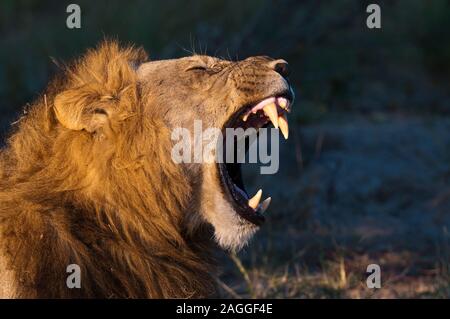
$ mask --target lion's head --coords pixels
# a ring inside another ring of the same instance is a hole
[[[286,115],[290,110],[294,95],[287,79],[288,67],[287,62],[266,57],[253,57],[237,62],[197,55],[179,59],[148,62],[147,54],[140,48],[120,48],[116,42],[105,42],[70,65],[63,67],[63,71],[18,121],[5,149],[0,152],[0,257],[7,265],[8,272],[0,271],[0,277],[7,276],[14,286],[8,294],[27,297],[114,296],[139,297],[179,297],[206,296],[211,293],[212,283],[209,251],[211,232],[222,247],[229,249],[240,249],[264,221],[263,213],[271,199],[261,200],[261,191],[252,197],[246,193],[239,164],[228,160],[207,162],[179,163],[174,160],[174,132],[181,127],[196,141],[195,122],[201,120],[204,129],[215,128],[220,132],[230,128],[250,128],[256,130],[273,122],[287,138],[288,130]],[[65,284],[67,264],[76,263],[85,275],[82,290],[68,290]],[[224,134],[211,137],[213,144],[229,148],[230,136]]]
[[[275,60],[265,56],[253,57],[238,62],[198,55],[177,59],[148,62],[141,51],[122,51],[108,43],[98,51],[92,52],[77,65],[77,71],[69,75],[70,80],[63,91],[56,94],[54,101],[54,108],[57,120],[69,131],[70,138],[78,139],[83,135],[84,151],[92,154],[75,154],[73,160],[79,160],[80,156],[103,158],[102,165],[87,164],[79,169],[86,169],[88,194],[99,194],[109,201],[114,201],[112,194],[100,194],[106,190],[100,181],[121,167],[119,158],[130,158],[140,161],[143,166],[154,167],[159,163],[170,160],[170,147],[155,144],[175,144],[166,137],[177,128],[184,128],[194,135],[194,120],[202,120],[203,128],[214,127],[224,131],[226,127],[260,128],[272,122],[279,126],[286,138],[288,133],[286,114],[290,109],[293,98],[293,93],[288,80],[288,64],[283,60]],[[178,165],[191,188],[185,190],[190,203],[183,212],[184,230],[191,234],[204,224],[212,224],[217,242],[224,248],[239,249],[247,242],[264,220],[262,213],[268,206],[270,198],[260,204],[261,192],[252,197],[247,195],[241,176],[239,163],[183,163]],[[166,154],[157,158],[147,155],[154,153],[150,150],[162,147]],[[144,138],[153,134],[156,125],[160,132],[157,140]],[[136,130],[144,137],[139,140],[129,135]],[[161,185],[169,196],[173,185]],[[80,79],[76,73],[89,77]],[[145,190],[140,190],[141,196],[146,196]],[[145,187],[145,185],[134,185],[133,188]],[[130,149],[129,143],[136,144]],[[130,181],[139,184],[140,180]]]
[[[138,78],[141,84],[142,96],[147,109],[157,109],[162,116],[165,123],[171,130],[181,127],[194,134],[195,130],[194,125],[195,120],[202,120],[203,130],[211,127],[219,128],[224,132],[226,127],[258,128],[266,125],[271,121],[280,126],[286,138],[288,131],[285,114],[289,111],[293,98],[293,93],[288,80],[288,64],[283,60],[276,60],[263,56],[253,57],[240,61],[229,61],[207,56],[197,55],[178,59],[157,61],[144,63],[137,68]],[[191,213],[201,215],[203,220],[213,225],[216,239],[221,246],[228,248],[239,248],[243,246],[264,220],[262,213],[268,206],[270,199],[259,205],[260,191],[251,204],[241,176],[240,163],[192,163],[184,166],[191,180],[195,182],[194,200],[196,205]],[[195,218],[191,218],[192,223],[201,222]]]

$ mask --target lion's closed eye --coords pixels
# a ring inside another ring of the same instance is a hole
[[[232,140],[232,156],[240,152],[239,143],[234,143],[237,129],[258,131],[272,122],[287,139],[288,125],[286,116],[295,97],[287,79],[287,62],[266,57],[253,57],[235,62],[204,55],[150,62],[142,48],[122,48],[115,42],[106,41],[62,72],[62,81],[53,82],[15,129],[6,147],[0,149],[0,297],[47,298],[95,297],[100,298],[170,298],[207,297],[214,293],[216,276],[210,263],[214,258],[211,249],[216,246],[236,252],[246,245],[265,220],[264,214],[272,198],[262,200],[262,190],[252,197],[246,192],[239,161],[229,160],[224,147]],[[69,289],[63,273],[71,263],[79,266],[81,289]],[[181,145],[185,154],[185,136],[175,144],[174,131],[187,130],[187,138],[195,137],[194,146],[189,141],[188,158],[178,161],[177,147]],[[196,159],[198,146],[196,137],[200,137],[201,154],[199,163]],[[232,128],[231,139],[219,134]],[[202,125],[198,136],[196,120]],[[50,207],[56,214],[48,214]]]
[[[208,69],[207,65],[203,64],[194,64],[196,65],[192,65],[185,69],[185,72],[192,71],[207,71]]]
[[[194,63],[185,69],[185,73],[186,72],[192,71],[201,73],[202,72],[212,75],[213,74],[219,73],[223,68],[220,66],[216,64],[212,64],[212,65],[206,63],[206,62],[199,61],[195,63]]]

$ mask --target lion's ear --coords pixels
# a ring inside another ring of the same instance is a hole
[[[90,91],[82,88],[78,88],[76,89],[69,89],[57,95],[54,100],[54,108],[56,117],[61,124],[65,127],[72,130],[85,130],[89,132],[94,132],[106,125],[108,123],[111,111],[105,98],[101,99]]]

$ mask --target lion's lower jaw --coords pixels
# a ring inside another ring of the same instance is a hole
[[[223,248],[232,251],[238,251],[244,247],[249,241],[256,232],[258,228],[252,225],[245,221],[241,221],[247,224],[238,224],[232,225],[232,228],[215,227],[215,232],[214,237],[217,243]]]
[[[219,195],[217,195],[215,209],[216,213],[212,216],[210,215],[209,222],[214,226],[214,237],[216,241],[222,248],[233,251],[238,251],[246,245],[258,229],[258,227],[241,218],[234,210],[230,204]]]

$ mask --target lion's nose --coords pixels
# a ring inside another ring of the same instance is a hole
[[[283,59],[280,59],[270,62],[270,66],[271,68],[282,76],[285,77],[289,76],[289,67],[288,63],[284,60]]]

